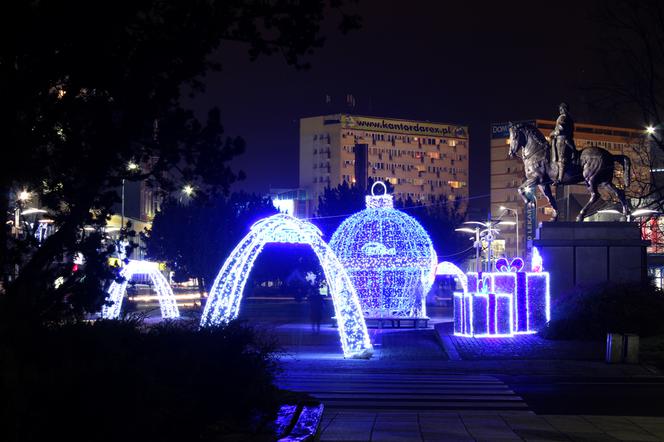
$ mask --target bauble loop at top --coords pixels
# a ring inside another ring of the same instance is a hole
[[[388,193],[387,188],[384,182],[382,181],[377,181],[372,185],[371,190],[372,197],[373,196],[377,196],[374,191],[375,187],[378,185],[382,185],[384,190],[383,194],[381,195],[387,195]]]
[[[371,188],[371,195],[365,195],[365,203],[367,208],[379,208],[392,209],[394,206],[393,201],[393,197],[387,193],[387,188],[384,182],[380,181],[376,181]],[[383,186],[384,192],[382,195],[375,195],[375,187],[379,184]]]

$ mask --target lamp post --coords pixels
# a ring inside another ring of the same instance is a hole
[[[518,209],[515,209],[503,206],[500,206],[500,210],[509,212],[513,212],[515,214],[516,222],[516,246],[515,257],[520,256],[519,253],[519,216]]]
[[[487,262],[486,271],[491,272],[492,270],[492,243],[495,238],[494,234],[498,234],[499,230],[494,227],[498,224],[506,224],[507,222],[496,220],[498,221],[492,221],[489,215],[489,219],[485,222],[473,221],[467,221],[462,224],[470,224],[478,226],[473,229],[468,228],[456,229],[458,231],[462,231],[475,233],[476,261],[476,266],[478,273],[481,272],[479,262],[480,260],[479,253],[481,246],[481,240],[483,239],[487,241]]]
[[[454,230],[460,232],[472,233],[475,235],[473,247],[474,247],[476,252],[475,257],[475,268],[478,273],[481,271],[480,266],[480,250],[481,246],[480,235],[480,227],[475,227],[474,229],[468,228],[458,228]]]
[[[124,230],[125,207],[125,178],[122,178],[121,206],[121,222],[120,231]],[[132,161],[129,161],[126,166],[126,172],[133,173],[139,170],[140,166],[136,163]]]

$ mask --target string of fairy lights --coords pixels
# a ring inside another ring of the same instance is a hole
[[[105,319],[117,319],[120,315],[123,301],[129,281],[136,275],[141,274],[147,275],[150,279],[157,294],[157,298],[159,302],[162,318],[171,319],[179,317],[179,312],[175,296],[169,283],[159,270],[158,264],[154,262],[135,260],[131,260],[123,266],[119,273],[121,282],[113,281],[108,291],[108,303],[102,307],[101,317]]]

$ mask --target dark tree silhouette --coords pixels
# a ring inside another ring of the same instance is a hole
[[[471,253],[470,245],[466,238],[454,231],[465,219],[465,213],[462,209],[465,205],[463,201],[457,198],[450,201],[446,195],[441,195],[434,201],[428,203],[416,202],[409,198],[404,201],[400,200],[396,203],[396,207],[417,219],[430,236],[435,249],[441,260],[459,261]]]
[[[171,201],[156,215],[151,229],[146,236],[147,254],[150,259],[167,262],[170,268],[174,270],[176,280],[182,281],[192,278],[197,279],[200,291],[209,290],[214,278],[231,251],[248,232],[252,224],[262,218],[277,213],[270,199],[244,193],[234,193],[229,198],[221,196],[205,203],[184,205],[176,201]]]
[[[313,222],[320,228],[324,235],[326,240],[329,241],[335,231],[344,220],[348,216],[365,208],[365,191],[359,187],[349,185],[346,181],[334,188],[326,187],[323,193],[319,198],[317,211]]]
[[[4,104],[0,121],[6,122],[3,158],[0,162],[0,213],[13,213],[17,203],[16,192],[26,188],[50,211],[57,231],[39,247],[18,245],[9,241],[8,228],[0,229],[0,267],[3,277],[0,300],[3,318],[19,318],[24,324],[97,310],[103,300],[102,281],[109,276],[104,259],[95,256],[113,249],[103,246],[101,230],[118,198],[117,189],[123,180],[145,180],[167,194],[187,182],[196,184],[200,197],[227,192],[230,184],[243,176],[230,170],[227,162],[245,149],[241,139],[224,137],[218,111],[212,111],[204,124],[180,104],[181,94],[202,92],[201,76],[208,70],[222,68],[208,57],[228,40],[246,43],[250,57],[280,52],[288,63],[300,68],[306,66],[301,57],[323,44],[319,24],[327,12],[340,12],[342,31],[357,26],[357,17],[344,13],[344,1],[218,1],[196,0],[177,2],[120,0],[112,3],[34,1],[20,3],[4,11],[0,28],[0,96]],[[67,262],[77,252],[85,253],[86,266],[74,274]],[[127,170],[129,161],[141,164],[141,172]],[[81,235],[85,225],[98,229],[94,235]],[[62,285],[53,284],[57,277],[66,279]]]

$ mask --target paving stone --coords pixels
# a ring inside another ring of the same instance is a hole
[[[664,440],[664,418],[658,417],[629,417],[628,419],[633,422],[641,428],[661,439]]]
[[[325,431],[320,437],[320,442],[365,442],[370,440],[371,434],[370,432],[362,433],[335,433]]]
[[[541,416],[556,429],[564,433],[601,433],[602,431],[591,423],[587,421],[580,416],[554,415]]]
[[[615,438],[604,433],[594,433],[574,432],[570,432],[565,434],[574,442],[596,442],[615,441],[620,440]]]
[[[324,433],[333,433],[337,434],[346,433],[363,433],[370,434],[373,428],[371,424],[366,425],[362,426],[337,425],[331,425],[325,428]]]
[[[619,416],[602,416],[589,415],[585,416],[582,416],[583,418],[591,423],[601,430],[606,432],[612,430],[616,430],[616,431],[634,428],[635,424],[625,417]]]
[[[465,428],[461,429],[452,429],[445,431],[422,431],[422,436],[424,440],[465,440],[475,440],[468,432]]]
[[[608,435],[615,438],[619,440],[628,441],[650,441],[648,442],[657,441],[662,441],[659,437],[644,431],[632,430],[626,430],[622,431],[611,431],[607,432]]]
[[[419,424],[422,432],[459,432],[467,434],[465,426],[460,417],[456,416],[450,416],[446,417],[433,419],[429,417],[421,417]]]
[[[463,423],[470,434],[477,439],[495,440],[500,439],[510,439],[521,440],[518,436],[507,424],[500,416],[462,416]]]
[[[374,431],[383,432],[395,431],[396,432],[420,432],[420,427],[416,421],[410,422],[412,421],[383,421],[381,422],[377,421],[374,426]]]
[[[419,432],[392,432],[374,431],[370,440],[373,442],[418,442],[423,440]]]
[[[524,440],[529,442],[532,441],[569,441],[571,439],[564,434],[555,430],[529,429],[514,429],[515,433]]]
[[[533,430],[556,431],[543,417],[539,416],[516,416],[508,415],[502,416],[501,416],[505,421],[512,429],[519,430]]]

